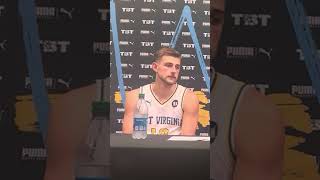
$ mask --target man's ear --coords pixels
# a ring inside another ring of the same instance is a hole
[[[158,64],[157,62],[153,62],[152,64],[152,68],[154,72],[157,72]]]

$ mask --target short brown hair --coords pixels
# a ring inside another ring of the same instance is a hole
[[[181,54],[179,52],[172,48],[164,47],[162,48],[160,48],[157,52],[156,50],[155,57],[155,61],[157,61],[164,56],[170,56],[178,58],[181,58]]]

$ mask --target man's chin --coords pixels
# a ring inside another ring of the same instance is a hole
[[[166,81],[166,82],[168,85],[172,85],[176,84],[177,81]]]

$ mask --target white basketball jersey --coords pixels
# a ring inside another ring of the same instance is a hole
[[[247,86],[243,83],[235,80],[227,76],[217,73],[215,74],[211,88],[211,97],[213,101],[211,110],[210,135],[211,139],[210,152],[210,180],[231,180],[233,177],[234,166],[235,162],[234,147],[234,127],[236,123],[236,117],[238,105],[241,100],[242,95],[245,90]]]
[[[145,99],[148,103],[150,105],[148,111],[148,115],[147,134],[174,135],[180,135],[181,131],[182,119],[183,112],[182,107],[183,99],[185,92],[187,88],[177,84],[177,87],[174,92],[168,100],[162,103],[158,101],[151,88],[151,84],[148,84],[144,86],[143,85],[142,90],[145,95]]]

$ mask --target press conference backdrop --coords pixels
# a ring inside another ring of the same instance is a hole
[[[219,57],[215,60],[214,65],[217,70],[230,75],[235,78],[255,85],[261,92],[266,94],[277,105],[286,124],[285,164],[283,176],[283,179],[288,180],[302,179],[315,180],[320,178],[319,158],[320,154],[319,141],[320,143],[320,106],[315,95],[305,64],[304,57],[296,39],[296,37],[288,12],[285,1],[263,1],[245,0],[237,1],[233,0],[227,2],[227,12],[224,32],[219,53]],[[303,1],[307,16],[307,20],[311,29],[315,43],[320,46],[320,5],[318,1]]]
[[[45,76],[45,85],[48,90],[50,102],[54,102],[57,97],[62,93],[94,83],[96,79],[104,79],[108,77],[109,53],[108,11],[107,2],[102,0],[90,1],[37,0],[35,0],[35,8],[40,40],[40,48]],[[9,0],[0,0],[0,27],[6,31],[1,31],[0,36],[0,56],[2,57],[0,63],[0,73],[1,99],[11,96],[15,96],[15,116],[11,120],[15,122],[18,146],[16,158],[19,158],[19,168],[16,174],[18,179],[42,179],[46,155],[38,125],[32,100],[30,79],[28,73],[25,56],[25,47],[23,46],[22,25],[18,12],[18,6],[17,1]]]
[[[210,0],[142,0],[138,1],[132,0],[119,0],[115,2],[117,18],[111,16],[111,21],[115,21],[118,25],[117,29],[112,29],[110,36],[111,70],[111,105],[110,118],[112,121],[112,132],[121,133],[121,129],[124,112],[124,107],[121,102],[121,98],[118,77],[123,78],[125,91],[129,91],[138,88],[143,85],[153,82],[155,79],[155,74],[150,67],[154,59],[154,53],[161,47],[168,47],[173,37],[180,18],[182,15],[182,9],[186,6],[190,6],[192,12],[187,16],[192,17],[192,23],[199,41],[200,46],[206,66],[206,69],[209,74],[210,60],[210,9]],[[180,77],[178,83],[189,88],[193,88],[199,99],[200,103],[200,108],[197,135],[208,136],[209,120],[209,95],[199,63],[200,59],[196,56],[196,48],[191,38],[191,34],[185,21],[175,47],[182,55]],[[122,74],[116,70],[116,65],[115,52],[114,47],[119,43],[121,62]],[[114,42],[112,38],[116,30],[118,32],[119,42]]]

